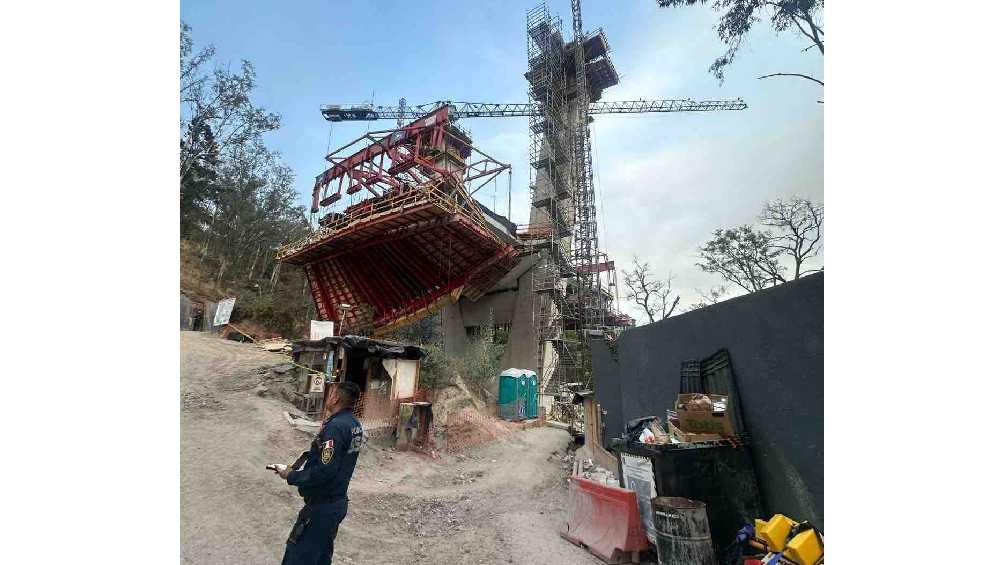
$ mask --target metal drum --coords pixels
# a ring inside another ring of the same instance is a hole
[[[652,499],[653,522],[656,531],[657,551],[660,565],[715,565],[715,555],[707,516],[705,503],[681,497],[657,497]]]

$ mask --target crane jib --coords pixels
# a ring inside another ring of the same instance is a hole
[[[444,105],[449,106],[449,113],[452,119],[483,117],[527,117],[541,114],[538,105],[527,103],[484,103],[440,101],[432,103],[413,106],[376,106],[364,105],[356,106],[326,105],[321,107],[322,116],[329,121],[371,121],[383,119],[417,119]],[[664,100],[653,100],[594,102],[589,105],[588,114],[692,112],[699,112],[747,109],[747,105],[742,99],[730,100],[709,100],[668,99]]]

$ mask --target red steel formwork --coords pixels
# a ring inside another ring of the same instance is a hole
[[[324,214],[318,229],[302,240],[279,249],[279,261],[304,267],[320,319],[337,320],[344,314],[345,328],[352,329],[371,322],[376,334],[414,320],[461,296],[476,299],[515,266],[523,247],[515,237],[490,224],[470,194],[472,181],[483,179],[481,186],[509,168],[471,147],[469,138],[451,124],[446,106],[400,129],[369,133],[327,156],[332,166],[317,178],[313,198],[313,212],[336,204],[344,195],[368,190],[373,196],[339,211]],[[352,310],[338,310],[339,303],[353,306]],[[341,153],[364,144],[344,157]]]

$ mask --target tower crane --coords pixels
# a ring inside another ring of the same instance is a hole
[[[748,108],[743,99],[725,100],[664,99],[650,100],[599,101],[601,91],[619,82],[603,31],[583,32],[580,0],[571,0],[572,38],[567,44],[562,37],[559,18],[550,15],[545,2],[527,12],[529,102],[523,103],[500,103],[440,101],[410,106],[403,97],[396,106],[326,104],[319,109],[324,119],[331,122],[366,121],[397,119],[399,127],[409,120],[417,120],[446,105],[449,119],[530,117],[532,207],[553,225],[540,279],[534,282],[534,326],[539,345],[537,352],[541,391],[553,374],[558,384],[591,381],[580,345],[569,345],[564,329],[572,330],[581,341],[587,334],[610,326],[609,313],[620,320],[612,325],[625,325],[622,314],[594,306],[592,299],[604,296],[599,273],[610,271],[616,276],[614,264],[599,250],[589,123],[595,115],[606,114],[735,111]],[[543,284],[571,276],[575,287]],[[576,288],[574,305],[565,304],[567,288]],[[550,276],[545,269],[556,270]]]

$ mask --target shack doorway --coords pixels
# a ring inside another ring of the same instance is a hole
[[[347,354],[347,358],[345,376],[346,381],[355,383],[359,386],[361,391],[366,391],[367,373],[367,352],[349,350]]]

